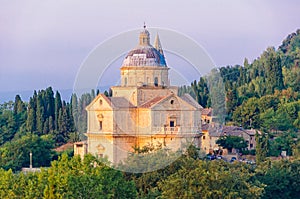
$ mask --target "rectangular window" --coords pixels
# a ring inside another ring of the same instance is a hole
[[[171,120],[170,123],[170,127],[174,127],[175,126],[175,122]]]

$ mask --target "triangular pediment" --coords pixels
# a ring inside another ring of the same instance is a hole
[[[184,95],[180,97],[181,99],[188,103],[192,106],[198,109],[203,110],[203,107],[189,94],[185,93]]]
[[[86,108],[87,111],[97,110],[101,110],[105,109],[112,110],[112,106],[110,101],[108,97],[103,94],[99,94]]]
[[[141,105],[139,108],[147,108],[155,110],[167,110],[165,109],[172,110],[196,110],[199,108],[194,106],[182,99],[178,96],[174,94],[169,94],[171,95],[164,96],[160,96],[156,97]]]

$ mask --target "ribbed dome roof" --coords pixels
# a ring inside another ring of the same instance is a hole
[[[132,67],[139,66],[161,66],[166,67],[166,62],[159,41],[159,48],[161,49],[157,49],[150,44],[150,34],[144,25],[144,29],[140,32],[139,39],[139,45],[135,48],[130,51],[125,58],[122,66],[134,66]]]
[[[152,46],[137,46],[139,47],[135,48],[129,52],[125,58],[124,63],[123,61],[123,66],[166,66],[166,62],[164,56],[156,49]]]

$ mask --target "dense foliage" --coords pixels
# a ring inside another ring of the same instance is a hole
[[[15,171],[21,170],[22,167],[29,167],[29,153],[34,154],[33,159],[33,166],[35,167],[46,166],[50,166],[51,158],[52,160],[53,152],[50,150],[53,149],[54,143],[52,137],[49,135],[37,136],[37,135],[29,133],[19,138],[5,143],[0,149],[0,153],[1,157],[0,162],[1,167],[5,169],[11,169]]]
[[[82,160],[78,157],[69,158],[65,153],[58,160],[51,163],[51,167],[43,169],[39,172],[31,173],[14,173],[10,170],[6,171],[0,168],[0,198],[254,198],[296,198],[300,193],[300,179],[299,175],[300,163],[299,159],[291,160],[282,160],[272,161],[268,160],[261,164],[255,166],[240,162],[229,163],[222,160],[207,161],[201,159],[201,156],[194,157],[197,148],[192,147],[183,155],[165,167],[157,170],[145,173],[128,173],[119,171],[108,167],[105,159],[98,159],[89,155]],[[172,156],[170,151],[163,156]],[[157,158],[151,155],[148,160]]]
[[[45,166],[49,166],[51,161],[57,156],[52,149],[68,142],[74,142],[84,138],[82,134],[86,132],[87,122],[87,115],[85,108],[92,100],[95,96],[94,90],[89,94],[82,95],[79,99],[73,94],[69,104],[61,99],[60,93],[56,90],[55,96],[51,86],[45,90],[35,91],[28,103],[23,101],[19,95],[16,95],[14,103],[11,101],[0,105],[0,167],[16,171],[29,166],[29,153],[33,152],[33,163],[35,167]]]
[[[73,142],[84,139],[82,135],[86,130],[87,115],[85,108],[95,97],[95,91],[78,97],[74,93],[69,102],[62,100],[59,91],[53,92],[51,87],[34,93],[28,102],[24,102],[18,94],[14,100],[0,105],[0,198],[295,198],[300,195],[300,144],[299,140],[300,118],[300,29],[286,38],[278,49],[271,47],[265,50],[262,55],[250,63],[246,58],[243,65],[221,67],[213,72],[215,76],[211,77],[201,77],[199,81],[192,82],[190,86],[180,87],[179,94],[190,93],[204,107],[218,107],[214,112],[221,116],[225,111],[221,108],[224,104],[218,101],[226,101],[226,122],[247,128],[257,128],[263,133],[256,135],[256,165],[249,165],[237,162],[230,164],[222,160],[204,161],[203,156],[196,148],[190,147],[184,155],[180,156],[167,150],[137,149],[138,154],[131,154],[124,165],[120,165],[119,169],[128,170],[128,164],[131,172],[120,172],[109,167],[96,158],[87,155],[82,162],[78,157],[69,158],[66,154],[53,161],[57,155],[52,149],[67,142]],[[226,137],[219,139],[219,144],[227,149],[236,148],[242,149],[246,146],[243,140],[236,138]],[[21,168],[29,166],[29,152],[33,153],[33,167],[48,167],[40,172],[34,173],[27,173],[19,172]],[[268,156],[279,156],[283,151],[294,159],[289,160],[271,161]],[[160,166],[163,157],[166,161],[166,165]],[[216,72],[222,77],[224,88],[221,81]],[[141,153],[149,154],[141,157]],[[222,89],[226,93],[218,92]],[[107,96],[112,92],[106,92]]]
[[[217,145],[224,147],[222,148],[228,149],[229,152],[232,152],[233,147],[235,149],[241,150],[247,147],[248,145],[245,140],[241,137],[237,136],[221,136],[216,142]]]
[[[130,180],[125,180],[121,172],[113,169],[107,166],[96,158],[90,156],[86,156],[83,162],[79,157],[70,158],[65,154],[60,157],[58,161],[53,161],[50,168],[44,169],[40,172],[30,173],[22,173],[13,174],[11,170],[5,171],[0,168],[0,198],[10,198],[8,199],[17,198],[26,198],[30,199],[37,198],[46,198],[50,199],[63,198],[85,198],[89,199],[94,198],[135,198],[137,193],[135,189],[134,182]]]
[[[228,66],[219,68],[219,72],[222,78],[225,86],[226,96],[226,121],[231,124],[240,125],[245,128],[253,127],[259,129],[266,129],[274,132],[292,130],[297,131],[300,127],[300,35],[300,29],[289,35],[278,49],[271,47],[264,51],[261,56],[256,59],[250,64],[246,58],[243,65]],[[201,77],[198,82],[194,81],[190,86],[184,86],[179,89],[179,94],[190,93],[204,107],[210,107],[214,96],[209,88],[209,76],[207,77]]]

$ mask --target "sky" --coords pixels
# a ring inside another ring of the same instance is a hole
[[[294,0],[244,0],[211,0],[207,1],[193,0],[186,1],[178,0],[168,1],[154,0],[148,1],[138,0],[122,1],[124,0],[97,1],[89,0],[85,1],[73,0],[26,0],[22,1],[8,0],[0,0],[0,93],[10,92],[29,91],[43,89],[51,85],[56,90],[71,89],[81,64],[95,47],[113,36],[125,31],[142,28],[144,22],[150,27],[159,27],[177,31],[191,38],[204,48],[218,67],[229,65],[242,64],[245,57],[251,61],[259,56],[267,47],[272,46],[278,47],[286,36],[300,28],[300,1]]]

